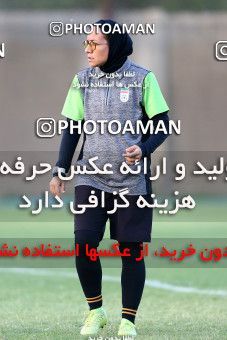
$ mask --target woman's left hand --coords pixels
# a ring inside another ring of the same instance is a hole
[[[135,164],[136,161],[140,161],[140,160],[142,157],[142,152],[141,148],[137,145],[133,145],[125,149],[125,153],[123,155],[125,158],[127,164],[131,165]]]

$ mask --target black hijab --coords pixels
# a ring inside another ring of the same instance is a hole
[[[107,73],[111,73],[117,71],[124,63],[127,59],[128,56],[132,54],[133,50],[133,43],[128,33],[127,32],[123,33],[115,32],[114,33],[110,32],[109,34],[106,34],[108,38],[109,46],[109,51],[108,58],[105,64],[99,67],[103,72]],[[109,20],[100,20],[95,23],[97,23],[102,25],[107,23],[110,24],[111,28],[113,28],[115,24],[118,24],[121,29],[123,27],[122,26],[116,22],[112,20],[108,19]]]

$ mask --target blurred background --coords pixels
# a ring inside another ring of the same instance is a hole
[[[167,175],[162,175],[156,180],[152,182],[153,192],[162,199],[167,197],[175,203],[174,189],[179,191],[179,197],[190,194],[197,203],[195,210],[181,212],[174,216],[163,216],[155,212],[155,221],[213,221],[226,222],[226,177],[227,144],[226,133],[227,117],[226,113],[227,101],[226,91],[227,83],[227,5],[225,1],[153,1],[118,1],[108,0],[104,1],[48,0],[36,1],[22,0],[0,1],[0,43],[5,43],[5,58],[0,58],[0,89],[1,111],[0,138],[0,160],[5,162],[14,169],[18,155],[25,166],[24,175],[0,175],[0,191],[1,221],[30,220],[37,221],[39,217],[31,216],[18,208],[25,193],[34,201],[43,195],[44,191],[49,189],[51,171],[38,177],[32,181],[28,181],[24,178],[31,175],[32,166],[46,161],[54,167],[57,160],[61,136],[57,135],[51,138],[39,138],[36,132],[36,123],[39,118],[64,119],[60,114],[72,79],[78,71],[88,66],[82,43],[86,36],[69,32],[68,35],[54,36],[49,33],[50,22],[81,24],[92,23],[101,18],[111,18],[121,23],[132,24],[154,24],[154,34],[140,35],[132,35],[134,51],[130,59],[152,71],[156,76],[164,96],[170,108],[169,115],[173,121],[181,123],[181,135],[172,134],[152,155],[152,174],[156,174],[156,165],[161,164],[164,156],[167,161]],[[199,160],[208,170],[216,166],[219,170],[221,156],[225,167],[214,180],[209,180],[207,175],[194,175],[194,170],[198,170],[196,164]],[[60,215],[55,211],[50,211],[44,219],[55,221],[59,219],[70,221],[72,218],[65,209]],[[184,163],[186,171],[185,178],[177,182],[176,165],[179,163]],[[72,199],[74,189],[72,180],[68,184],[64,200]],[[74,156],[74,161],[78,157],[82,137]]]
[[[170,194],[175,190],[196,195],[208,199],[212,198],[220,204],[226,196],[226,178],[220,176],[214,181],[209,181],[207,176],[194,176],[192,171],[196,169],[196,163],[199,159],[210,170],[214,164],[219,164],[219,159],[222,155],[227,160],[227,141],[225,132],[227,121],[226,109],[227,67],[226,47],[227,31],[227,5],[225,1],[150,1],[108,1],[44,0],[40,1],[18,0],[7,1],[0,0],[0,43],[5,43],[5,58],[0,59],[1,76],[0,81],[1,116],[0,133],[0,148],[1,160],[14,167],[17,157],[21,156],[27,170],[27,177],[31,172],[31,165],[48,161],[52,166],[56,163],[61,136],[57,135],[51,138],[39,138],[36,132],[36,123],[39,118],[48,117],[56,120],[65,118],[60,115],[68,89],[76,72],[88,66],[87,61],[82,45],[85,35],[69,33],[58,36],[50,35],[49,26],[51,22],[79,24],[92,23],[101,18],[111,18],[121,23],[132,24],[154,24],[154,34],[140,35],[132,35],[134,46],[134,53],[129,57],[135,62],[154,72],[170,109],[169,117],[176,122],[180,119],[181,127],[181,135],[172,134],[152,156],[153,170],[163,156],[167,157],[168,174],[153,183],[154,190],[164,194]],[[48,173],[31,182],[26,182],[22,176],[8,175],[1,175],[1,202],[13,202],[14,198],[23,195],[25,191],[37,195],[48,189],[48,184],[52,174]],[[183,162],[188,170],[183,181],[174,181],[174,169],[178,162]],[[67,192],[72,195],[74,185],[68,185]],[[82,137],[73,158],[78,158],[78,152],[82,141]],[[217,218],[213,211],[210,218]],[[207,219],[207,214],[196,214],[202,216]],[[222,218],[223,214],[217,214],[218,218]],[[216,47],[218,41],[222,42]]]
[[[62,119],[60,115],[69,86],[76,72],[88,66],[82,46],[85,36],[71,33],[58,37],[49,35],[49,24],[53,21],[67,23],[91,23],[101,18],[112,18],[122,23],[149,23],[155,25],[155,34],[141,35],[133,35],[134,51],[130,58],[137,63],[153,71],[157,78],[170,109],[170,118],[176,121],[181,119],[181,135],[172,134],[153,156],[154,162],[162,150],[168,151],[173,165],[180,159],[191,164],[199,157],[205,158],[208,164],[217,161],[220,152],[227,151],[227,141],[225,134],[227,119],[226,111],[227,103],[226,89],[227,85],[227,62],[218,60],[215,56],[215,43],[227,39],[227,3],[223,1],[147,1],[114,1],[44,0],[40,1],[18,0],[5,1],[0,0],[0,42],[5,42],[5,58],[0,60],[1,77],[0,82],[1,115],[0,134],[0,150],[5,151],[0,158],[14,162],[19,150],[24,159],[29,157],[21,152],[39,151],[36,156],[50,159],[52,164],[56,163],[57,153],[61,137],[47,138],[38,138],[35,132],[35,123],[38,118],[47,117]],[[214,193],[225,193],[222,180],[211,186],[200,178],[201,182],[197,183],[192,180],[185,184],[192,192]],[[12,192],[6,178],[2,178],[2,194]],[[161,181],[162,188],[171,187],[171,182]],[[19,186],[18,179],[13,182],[15,186]],[[44,155],[48,150],[50,154]],[[37,190],[35,185],[33,192]]]
[[[216,41],[227,39],[226,35],[227,17],[225,12],[227,5],[225,1],[154,1],[114,1],[44,0],[40,1],[18,0],[4,1],[0,0],[0,41],[5,42],[6,58],[0,60],[1,78],[0,82],[1,110],[0,144],[1,150],[15,150],[15,146],[21,150],[56,150],[59,141],[56,137],[47,141],[34,138],[34,122],[38,117],[47,116],[58,118],[64,102],[67,91],[74,74],[82,68],[88,67],[82,46],[83,36],[70,34],[59,37],[50,37],[48,25],[52,21],[60,21],[64,23],[90,23],[102,18],[111,17],[117,21],[128,23],[155,23],[155,35],[133,35],[134,51],[131,59],[149,69],[155,73],[170,107],[170,114],[173,120],[182,119],[182,133],[180,137],[168,139],[169,150],[193,150],[222,151],[227,150],[227,141],[224,137],[227,118],[225,112],[227,101],[226,95],[227,81],[227,63],[216,60],[214,50]],[[10,127],[12,135],[8,133],[6,126]]]

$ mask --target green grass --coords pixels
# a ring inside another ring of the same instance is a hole
[[[11,274],[3,273],[1,277],[0,287],[1,295],[1,306],[0,333],[3,339],[42,339],[79,339],[79,332],[85,312],[88,311],[78,279],[62,277],[58,275],[48,276],[35,276],[27,274]],[[196,294],[175,293],[145,286],[143,297],[137,313],[136,323],[139,335],[137,339],[226,339],[226,298]],[[183,285],[191,285],[215,289],[220,288],[225,288],[227,276],[223,269],[204,270],[192,269],[169,269],[164,271],[159,269],[147,269],[147,279],[157,279]],[[109,316],[109,324],[102,332],[102,336],[117,336],[117,330],[120,319],[121,304],[120,283],[103,281],[103,289],[104,305]],[[115,277],[120,275],[119,269],[104,269],[104,274],[110,274]]]
[[[0,339],[80,339],[79,332],[84,317],[84,313],[88,311],[87,305],[74,269],[51,269],[45,268],[37,275],[27,272],[22,273],[0,272]],[[139,339],[227,339],[227,297],[198,293],[183,293],[151,287],[146,285],[136,318],[136,323]],[[146,280],[155,280],[177,286],[192,287],[204,290],[227,290],[227,268],[175,268],[147,268]],[[152,233],[152,238],[174,238],[178,237],[209,238],[227,238],[227,229],[226,222],[220,222],[224,220],[224,211],[221,219],[217,218],[219,222],[215,222],[215,215],[213,215],[214,222],[193,221],[189,219],[185,221],[173,220],[169,222],[154,218]],[[1,238],[15,239],[20,238],[73,238],[73,221],[43,222],[34,222],[33,217],[26,221],[17,221],[15,211],[13,221],[8,220],[0,223]],[[117,337],[117,331],[121,316],[121,291],[120,282],[111,282],[103,280],[103,289],[104,305],[109,316],[109,323],[100,334],[104,337]],[[120,278],[121,268],[103,268],[103,275],[108,275]],[[209,220],[211,208],[215,210],[215,206],[210,202],[203,205],[203,218]],[[216,214],[220,214],[220,206],[216,205]],[[105,237],[109,238],[109,230],[107,225]],[[207,219],[206,210],[209,214]]]

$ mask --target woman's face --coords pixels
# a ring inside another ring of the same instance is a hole
[[[96,32],[94,29],[93,32],[88,35],[87,36],[87,41],[91,41],[91,45],[87,45],[86,49],[85,47],[85,52],[87,55],[89,66],[94,67],[104,65],[108,58],[109,48],[108,41],[106,40],[105,35],[101,32]],[[92,42],[97,43],[97,45],[95,44],[92,45]]]

